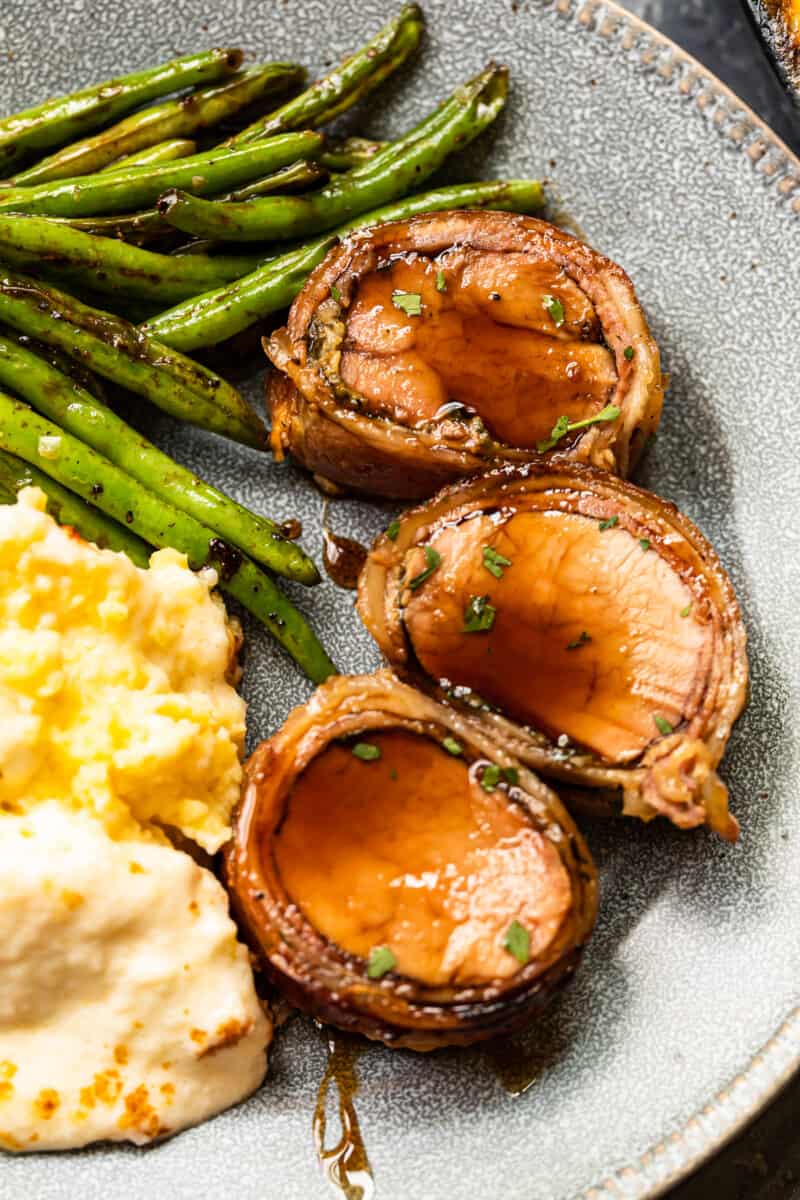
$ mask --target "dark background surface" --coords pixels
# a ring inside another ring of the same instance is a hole
[[[624,0],[622,5],[651,23],[700,60],[773,128],[796,153],[800,153],[800,109],[794,105],[776,76],[743,5],[737,0]],[[670,1200],[800,1200],[800,1076],[749,1129],[699,1172],[670,1193]]]

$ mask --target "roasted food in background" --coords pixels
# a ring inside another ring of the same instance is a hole
[[[751,14],[779,73],[796,102],[800,103],[800,0],[743,0]]]
[[[583,840],[555,794],[496,743],[493,729],[442,705],[383,671],[367,677],[336,677],[324,685],[248,761],[243,801],[226,856],[226,873],[236,909],[269,977],[293,1004],[320,1019],[392,1045],[425,1050],[448,1044],[466,1044],[522,1027],[572,974],[593,925],[597,902],[595,872]]]
[[[626,476],[659,423],[663,394],[659,354],[626,272],[575,237],[541,220],[510,213],[450,211],[377,226],[352,235],[330,251],[293,304],[286,327],[275,332],[266,348],[278,371],[268,386],[273,452],[279,459],[287,451],[314,474],[347,490],[396,498],[426,497],[444,483],[496,465],[569,458]]]
[[[360,577],[358,612],[391,666],[429,693],[466,711],[480,712],[482,722],[502,746],[532,768],[567,784],[574,799],[593,809],[622,806],[624,812],[648,819],[660,813],[684,829],[706,823],[728,840],[736,840],[738,824],[728,811],[728,791],[716,773],[733,725],[745,704],[748,678],[744,630],[733,588],[713,548],[694,525],[669,502],[593,468],[555,462],[513,470],[505,468],[451,487],[406,514],[377,539]]]

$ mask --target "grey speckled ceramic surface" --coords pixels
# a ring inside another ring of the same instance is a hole
[[[703,70],[618,10],[587,0],[475,0],[457,5],[431,0],[425,54],[364,116],[371,133],[392,133],[417,120],[434,100],[492,55],[511,64],[513,85],[510,107],[498,129],[450,172],[465,178],[480,172],[547,175],[558,202],[597,247],[622,263],[634,278],[673,379],[661,432],[639,479],[682,507],[714,541],[736,585],[750,635],[752,703],[733,738],[724,770],[744,835],[736,848],[658,826],[592,823],[586,830],[602,876],[602,917],[575,986],[517,1046],[520,1059],[537,1061],[536,1079],[522,1097],[507,1096],[487,1052],[444,1052],[427,1058],[370,1048],[359,1058],[358,1112],[380,1200],[585,1200],[654,1196],[708,1153],[772,1095],[800,1058],[800,898],[796,865],[800,855],[800,602],[800,441],[796,416],[800,357],[800,166]],[[2,1158],[0,1196],[41,1200],[128,1200],[160,1195],[176,1200],[313,1200],[332,1194],[317,1165],[310,1122],[326,1056],[323,1041],[310,1025],[296,1019],[276,1038],[267,1085],[249,1103],[148,1152],[119,1149],[56,1157]],[[124,6],[93,0],[5,0],[0,10],[0,110],[17,109],[39,97],[199,46],[240,41],[260,56],[297,57],[315,69],[363,41],[391,8],[375,0],[270,4],[263,0],[144,0]],[[299,474],[223,442],[160,423],[155,434],[164,446],[258,510],[304,519],[306,547],[320,554],[320,498]],[[270,732],[309,689],[291,665],[250,626],[246,682],[253,741]],[[353,611],[352,597],[328,584],[300,598],[344,670],[369,669],[376,656]],[[389,508],[344,501],[331,511],[332,527],[366,539],[386,522]]]

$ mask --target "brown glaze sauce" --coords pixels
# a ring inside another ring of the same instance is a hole
[[[354,1038],[327,1028],[324,1033],[327,1042],[328,1058],[325,1071],[319,1086],[313,1119],[313,1136],[320,1164],[326,1179],[336,1193],[344,1200],[372,1200],[376,1192],[370,1164],[361,1133],[354,1102],[359,1086],[356,1063],[363,1050],[362,1044]],[[338,1140],[329,1148],[326,1144],[327,1118],[327,1103],[331,1085],[335,1086],[338,1097],[338,1113],[341,1130]]]
[[[303,530],[302,522],[297,518],[290,518],[282,523],[280,527],[280,533],[283,538],[293,541],[301,537]]]
[[[433,259],[414,254],[395,257],[359,280],[357,294],[348,309],[346,334],[339,368],[343,382],[361,397],[368,411],[412,428],[438,418],[443,406],[455,401],[476,413],[491,436],[508,445],[534,448],[564,413],[573,420],[588,419],[604,407],[617,381],[613,357],[603,344],[599,316],[582,290],[557,264],[521,253],[476,251],[468,247],[454,247]]]
[[[353,591],[357,586],[359,576],[367,556],[367,549],[357,541],[348,537],[335,534],[327,527],[323,527],[323,562],[326,573],[337,586]]]
[[[481,1051],[487,1064],[507,1095],[517,1097],[525,1094],[560,1057],[569,1044],[569,1033],[556,1021],[553,1025],[541,1023],[513,1038],[497,1038],[487,1043]]]

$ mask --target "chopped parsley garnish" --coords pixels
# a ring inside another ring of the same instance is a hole
[[[503,575],[503,568],[511,566],[512,562],[489,546],[484,546],[482,551],[483,565],[495,578],[500,579]]]
[[[543,298],[543,306],[550,316],[558,329],[564,324],[565,316],[565,312],[562,302],[556,297],[546,294]]]
[[[598,413],[593,416],[577,422],[571,422],[567,415],[560,416],[551,431],[549,438],[537,442],[536,448],[539,453],[548,451],[569,433],[599,423],[616,420],[620,415],[621,410],[616,405],[608,405]]]
[[[410,580],[408,585],[411,590],[417,590],[433,573],[441,563],[441,555],[432,547],[427,545],[423,547],[426,563],[425,569],[419,573]]]
[[[599,523],[599,530],[602,532],[619,525],[619,515],[615,515],[604,520]]]
[[[398,781],[398,773],[395,768],[391,768],[389,773],[391,781]]]
[[[464,611],[464,622],[463,631],[470,633],[489,631],[493,626],[496,614],[496,608],[490,604],[488,595],[472,596]]]
[[[385,531],[386,536],[393,541],[397,538],[400,528],[400,521],[397,519],[391,522]]]
[[[489,764],[483,768],[480,779],[481,787],[488,793],[493,793],[503,778],[511,786],[517,786],[519,779],[519,773],[517,767],[501,768],[495,764]]]
[[[506,933],[503,943],[503,947],[516,958],[518,962],[525,966],[530,960],[530,934],[517,920],[513,920]]]
[[[463,747],[456,739],[450,736],[448,736],[443,739],[442,744],[443,748],[450,754],[454,756],[459,756],[463,754]]]
[[[408,316],[419,316],[422,312],[422,301],[421,294],[417,293],[395,291],[392,296],[393,305],[402,311]]]
[[[381,751],[379,747],[373,744],[365,742],[358,742],[353,746],[352,751],[353,756],[365,762],[370,762],[375,761],[381,758]]]
[[[643,551],[649,551],[651,543],[649,538],[640,538],[639,541],[640,546]]]
[[[444,271],[440,269],[437,271],[436,282],[436,287],[438,292],[443,293],[447,291],[447,285]]]
[[[693,603],[691,600],[680,612],[680,618],[687,618],[690,614],[692,609]]]
[[[627,361],[631,361],[634,356],[634,351],[633,346],[629,345],[623,350],[624,357]]]
[[[654,722],[657,728],[662,735],[666,736],[673,733],[673,727],[668,720],[658,714],[654,714],[653,717]]]
[[[493,792],[497,787],[501,778],[501,768],[495,764],[490,764],[483,768],[480,779],[481,787],[488,793]]]
[[[372,949],[368,960],[367,973],[369,979],[380,979],[395,967],[396,963],[396,959],[389,947],[383,946],[379,946]]]
[[[592,641],[592,639],[588,632],[584,630],[581,633],[578,638],[568,643],[566,647],[568,651],[574,650]]]
[[[334,301],[339,302],[341,298],[340,292],[337,286],[335,284],[330,287],[330,294]]]

